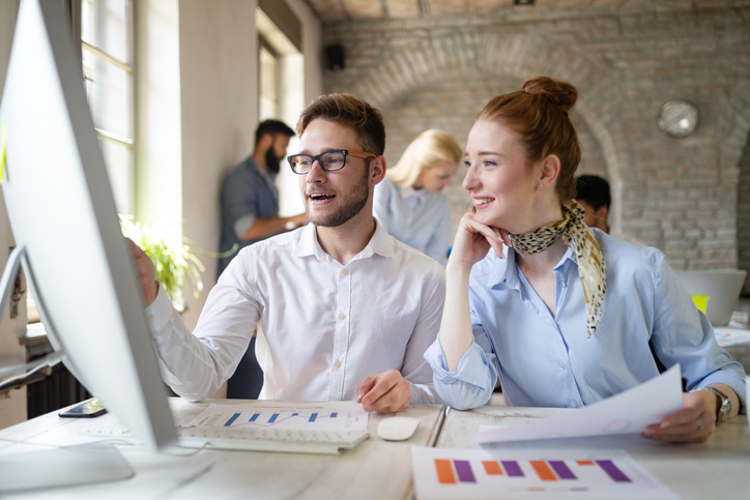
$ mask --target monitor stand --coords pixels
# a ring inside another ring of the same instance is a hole
[[[57,447],[28,452],[6,453],[0,455],[0,494],[5,493],[123,480],[135,476],[134,471],[119,451],[113,445],[92,443],[82,445]],[[10,255],[0,280],[0,314],[4,311],[22,261],[29,281],[33,284],[33,278],[25,258],[25,247],[16,247]],[[28,368],[29,364],[7,369],[0,368],[0,373]],[[45,360],[47,365],[61,353],[54,353]],[[39,312],[44,320],[42,307]],[[40,446],[29,442],[29,446]]]
[[[123,480],[133,477],[136,473],[117,449],[112,444],[84,444],[29,452],[11,453],[0,455],[0,494],[6,493],[45,489]]]

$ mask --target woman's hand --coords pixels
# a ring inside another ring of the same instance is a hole
[[[715,431],[716,410],[717,396],[709,391],[698,391],[683,394],[683,410],[663,418],[660,423],[651,425],[642,433],[642,437],[661,441],[680,442],[706,442]]]
[[[510,247],[509,235],[505,230],[488,226],[478,221],[475,213],[467,212],[460,221],[451,253],[450,259],[457,263],[469,268],[485,257],[491,247],[499,258],[503,259],[503,243]]]

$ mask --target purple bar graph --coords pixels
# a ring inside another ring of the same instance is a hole
[[[508,476],[513,477],[524,477],[525,475],[516,461],[501,461],[502,464]]]
[[[475,483],[476,481],[475,477],[472,471],[469,461],[465,460],[454,460],[454,465],[460,482],[468,482]]]
[[[633,482],[610,460],[596,460],[596,463],[616,482]]]
[[[548,463],[557,474],[560,479],[578,479],[575,475],[565,463],[564,461],[550,460],[549,459]]]

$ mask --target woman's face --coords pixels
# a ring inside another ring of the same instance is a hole
[[[458,170],[458,163],[446,160],[431,167],[423,169],[417,179],[413,186],[416,189],[424,188],[433,193],[438,193],[450,185],[451,179]]]
[[[504,229],[513,234],[521,234],[542,226],[546,220],[537,225],[539,216],[534,209],[538,185],[539,170],[536,166],[527,164],[520,135],[502,123],[491,121],[480,120],[475,123],[469,134],[464,158],[467,171],[462,185],[471,195],[476,211],[477,220],[485,224]]]

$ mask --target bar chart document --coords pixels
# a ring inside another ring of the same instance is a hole
[[[362,409],[361,405],[354,402],[329,402],[289,403],[273,401],[256,401],[256,402],[233,405],[219,404],[212,404],[197,417],[188,423],[186,427],[245,428],[289,430],[331,431],[343,432],[348,431],[366,431],[369,414]]]
[[[662,484],[622,450],[500,450],[411,447],[415,494],[416,500],[443,500],[454,499],[477,500],[502,498],[525,499],[538,499],[657,500],[677,500],[678,496]]]

